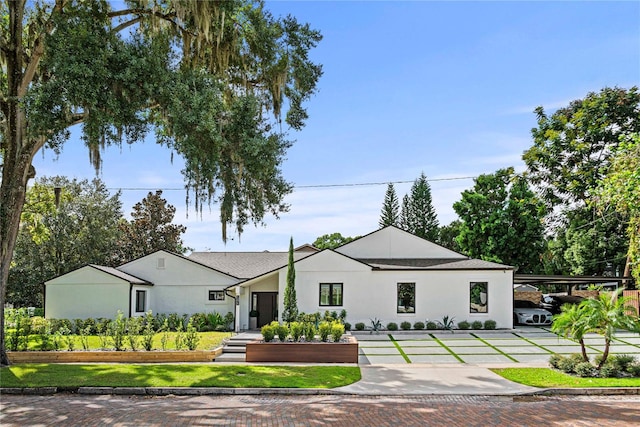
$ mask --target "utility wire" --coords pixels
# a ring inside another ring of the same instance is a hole
[[[415,182],[415,180],[408,180],[404,181],[395,181],[377,182],[355,183],[327,184],[294,185],[294,188],[321,188],[344,187],[375,186],[393,184],[402,184]],[[146,187],[112,187],[108,190],[135,191],[151,191],[155,190],[170,191],[182,191],[186,188],[168,188]],[[474,179],[478,176],[466,176],[464,177],[438,178],[432,179],[427,179],[428,182],[436,182]]]

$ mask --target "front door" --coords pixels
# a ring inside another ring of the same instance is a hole
[[[253,308],[258,312],[257,323],[258,328],[270,323],[278,318],[278,292],[256,292],[255,295],[256,306]]]

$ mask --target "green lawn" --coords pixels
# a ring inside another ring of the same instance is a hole
[[[0,368],[0,386],[17,388],[28,387],[80,387],[84,386],[123,387],[219,387],[252,388],[332,388],[351,384],[361,379],[360,369],[356,367],[329,366],[215,366],[208,364],[172,364],[150,365],[122,364],[23,364]]]
[[[525,385],[542,388],[572,388],[595,387],[640,387],[640,378],[583,378],[570,375],[548,368],[505,368],[503,369],[492,369],[492,371],[509,380]]]
[[[219,346],[224,338],[232,336],[232,332],[198,332],[200,339],[197,350],[210,350]],[[28,342],[28,350],[32,351],[41,349],[41,341],[39,335],[30,335]],[[102,349],[100,338],[94,334],[88,337],[89,350],[98,350]],[[167,350],[175,349],[175,332],[167,332]],[[161,340],[163,333],[158,333],[154,335],[153,344],[153,348],[157,350],[162,349]],[[79,336],[73,335],[74,350],[83,350]],[[68,346],[63,339],[60,344],[60,350],[67,350]],[[125,337],[124,346],[126,349],[130,349],[129,343]],[[140,342],[138,350],[142,350],[142,345]]]

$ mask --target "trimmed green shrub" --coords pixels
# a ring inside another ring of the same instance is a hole
[[[476,330],[481,330],[483,325],[481,321],[477,320],[471,323],[471,329]]]
[[[429,330],[436,330],[437,328],[437,324],[435,322],[429,321],[426,324],[426,329]]]
[[[365,328],[365,324],[362,322],[357,322],[355,325],[355,329],[358,331],[363,331]]]
[[[304,327],[304,331],[305,341],[308,342],[313,342],[315,338],[317,331],[314,323],[310,322],[306,322]]]
[[[327,342],[328,338],[331,333],[331,329],[332,327],[330,322],[326,321],[323,321],[319,323],[318,329],[318,333],[322,342]]]
[[[344,333],[345,329],[344,325],[342,324],[340,320],[338,320],[331,323],[331,335],[334,342],[339,342],[341,338]]]
[[[389,322],[386,327],[388,330],[392,331],[396,331],[398,330],[398,326],[397,323],[393,322]]]
[[[496,321],[492,320],[486,320],[484,323],[484,329],[487,330],[495,330],[497,325]]]
[[[348,322],[344,322],[344,327],[346,331],[351,331],[351,324]]]
[[[276,324],[274,327],[275,333],[278,337],[280,342],[286,342],[286,339],[289,334],[289,329],[286,325],[282,324]]]
[[[575,373],[575,369],[577,365],[584,362],[581,354],[572,354],[567,357],[563,358],[558,365],[559,369],[566,373]]]
[[[413,328],[416,330],[422,330],[426,327],[425,326],[424,322],[422,322],[418,321],[413,324]]]
[[[407,321],[403,321],[402,323],[401,321],[400,328],[403,330],[410,330],[411,328],[411,323]]]
[[[560,369],[560,362],[566,357],[560,354],[555,353],[550,356],[549,360],[549,364],[552,368],[559,369]]]
[[[184,344],[188,350],[192,350],[192,351],[196,349],[200,340],[200,336],[198,332],[191,319],[189,319],[184,337]]]
[[[265,342],[270,342],[274,339],[275,335],[275,333],[274,328],[270,325],[264,325],[261,329],[261,333]]]
[[[606,363],[608,364],[610,363],[615,366],[617,370],[624,372],[628,371],[628,367],[636,362],[635,356],[626,354],[616,354],[618,355],[613,355],[609,357]]]
[[[635,377],[640,377],[640,363],[632,363],[634,364],[630,364],[627,368],[627,373]]]
[[[460,323],[459,321],[457,325],[459,329],[463,330],[467,330],[470,328],[471,324],[467,321],[461,321]]]
[[[577,364],[576,364],[574,368],[575,373],[579,376],[582,377],[593,377],[597,372],[596,368],[590,363],[588,362],[581,362]]]
[[[600,369],[599,372],[599,376],[603,378],[619,377],[620,372],[617,366],[613,363],[606,362]]]
[[[304,325],[300,322],[295,321],[297,322],[291,322],[290,325],[290,330],[293,342],[298,342],[302,339],[301,338],[304,333]]]

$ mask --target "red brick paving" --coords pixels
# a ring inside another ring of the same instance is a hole
[[[629,426],[640,425],[640,396],[548,397],[462,396],[371,397],[361,396],[211,396],[187,397],[91,396],[67,394],[49,396],[1,395],[0,423],[3,427],[16,426],[202,426],[367,426],[547,426],[551,425],[570,426]]]

